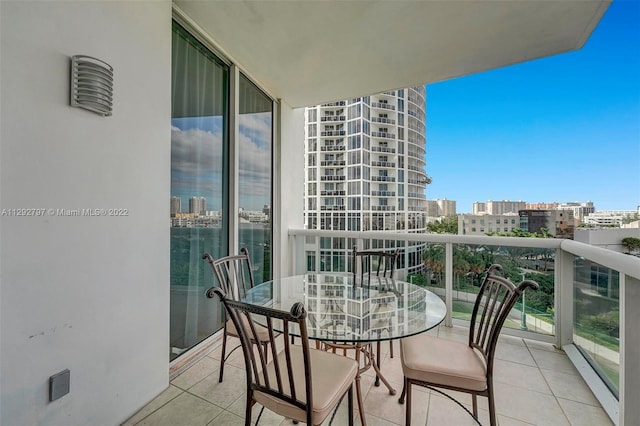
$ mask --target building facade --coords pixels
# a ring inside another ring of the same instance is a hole
[[[595,227],[621,227],[623,223],[631,221],[639,215],[634,210],[611,210],[609,211],[599,211],[588,214],[584,219],[585,224]]]
[[[549,234],[553,235],[557,238],[565,238],[572,239],[574,235],[574,225],[573,212],[570,210],[540,210],[527,209],[519,211],[520,221],[520,230],[532,233],[544,233],[543,228],[545,228]]]
[[[194,213],[200,215],[205,215],[206,213],[206,198],[202,197],[192,197],[190,198],[189,199],[189,213]]]
[[[590,201],[586,202],[565,202],[561,203],[557,202],[546,203],[542,202],[534,203],[526,203],[526,209],[535,210],[569,210],[573,212],[574,221],[574,225],[577,226],[581,223],[583,223],[586,216],[595,212],[595,208],[594,203]]]
[[[172,196],[170,200],[170,214],[173,216],[177,214],[177,213],[181,213],[181,198],[176,196]]]
[[[436,199],[434,200],[427,200],[427,215],[430,217],[441,217],[454,216],[457,214],[456,209],[456,200],[440,199]]]
[[[574,219],[574,223],[576,226],[584,222],[585,217],[586,217],[590,214],[595,212],[595,207],[592,201],[587,202],[568,202],[559,204],[556,209],[559,210],[568,210],[572,211]]]
[[[520,227],[520,223],[519,216],[513,212],[508,214],[500,215],[489,215],[483,214],[479,215],[465,214],[458,215],[458,235],[485,235],[489,233],[496,233],[511,232],[512,230]]]
[[[360,231],[370,230],[424,232],[426,228],[427,203],[424,191],[430,181],[425,171],[426,122],[424,87],[412,87],[359,98],[329,103],[307,108],[305,112],[305,222],[308,229]],[[317,270],[346,270],[344,265],[335,263],[331,259],[344,258],[344,252],[352,249],[352,245],[342,238],[332,242],[325,241],[317,247],[310,246],[308,252],[308,267]],[[421,268],[419,247],[403,250],[399,267]],[[376,241],[364,242],[365,248],[382,248],[391,249],[394,247],[376,247]]]
[[[482,214],[495,215],[500,215],[508,213],[515,213],[526,208],[526,203],[523,201],[511,201],[507,200],[499,201],[494,201],[490,200],[485,203],[477,202],[473,203],[473,208],[472,210],[474,215]]]

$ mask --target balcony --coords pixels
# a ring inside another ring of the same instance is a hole
[[[320,149],[321,152],[342,151],[345,151],[345,146],[343,145],[331,145],[327,146],[321,146]]]
[[[324,175],[320,177],[321,181],[343,181],[345,180],[345,176],[343,175]]]
[[[396,149],[395,148],[383,147],[376,146],[372,146],[371,149],[372,152],[376,152],[391,153],[395,154],[396,153]]]
[[[464,273],[456,266],[463,250],[483,248],[482,253],[492,253],[505,263],[508,256],[527,259],[526,252],[554,253],[553,267],[546,265],[548,274],[554,278],[555,310],[546,317],[525,308],[527,330],[522,329],[522,305],[516,306],[498,344],[495,365],[496,408],[500,424],[516,423],[539,424],[587,424],[612,425],[606,410],[617,410],[616,399],[599,401],[606,389],[592,383],[597,377],[592,366],[584,362],[583,352],[592,353],[597,360],[594,365],[604,364],[613,369],[608,374],[622,376],[623,359],[627,368],[637,368],[638,358],[622,352],[626,342],[628,351],[634,352],[638,347],[632,332],[621,333],[618,348],[605,351],[593,330],[585,332],[585,326],[573,320],[580,317],[581,300],[591,295],[584,291],[584,261],[616,272],[620,280],[620,321],[632,321],[626,308],[639,306],[637,287],[640,283],[640,260],[568,240],[491,237],[471,237],[437,234],[397,234],[386,232],[360,232],[318,231],[290,229],[289,235],[294,241],[294,257],[302,260],[310,242],[323,237],[355,238],[360,245],[365,240],[383,240],[406,246],[409,241],[425,244],[425,252],[440,250],[441,257],[434,263],[430,260],[429,267],[442,266],[441,277],[428,283],[429,288],[441,295],[448,307],[448,315],[443,324],[430,333],[443,338],[465,341],[467,334],[466,311],[460,308],[472,291],[462,285]],[[241,354],[236,354],[226,366],[225,382],[217,383],[217,372],[221,351],[219,346],[186,371],[172,379],[168,389],[127,421],[124,425],[168,423],[208,424],[213,426],[240,423],[244,417],[244,371]],[[428,390],[414,394],[414,415],[421,424],[472,424],[471,420],[462,409],[443,397]],[[362,379],[365,411],[369,423],[404,424],[404,407],[382,387],[373,386],[373,374],[365,374]],[[399,357],[390,358],[387,345],[382,345],[382,371],[398,389],[402,386],[402,371]],[[286,419],[266,411],[262,421],[282,425]],[[485,398],[480,398],[480,422],[489,424]],[[295,261],[290,274],[304,273],[306,262]],[[334,424],[345,424],[345,407],[340,406]],[[470,405],[470,396],[460,396],[463,404]],[[429,275],[429,270],[409,278]],[[261,407],[254,407],[254,418]]]
[[[340,136],[344,136],[346,133],[346,131],[342,130],[331,130],[327,131],[324,131],[320,132],[320,136],[323,137]]]
[[[379,123],[395,125],[396,124],[396,120],[391,118],[381,117],[371,117],[370,121],[375,123]]]
[[[370,133],[372,137],[381,138],[391,139],[395,139],[396,135],[392,133],[384,132],[376,132],[374,131]]]
[[[275,219],[271,259],[273,276],[284,276],[295,271],[293,243],[300,235],[287,236],[288,228],[301,225],[304,170],[299,107],[326,103],[316,113],[344,109],[346,102],[328,102],[401,87],[408,81],[430,83],[576,49],[584,44],[608,7],[608,2],[483,2],[481,7],[473,2],[394,2],[393,6],[337,1],[329,8],[320,2],[300,2],[294,8],[269,2],[244,2],[198,2],[179,0],[162,2],[0,2],[2,36],[2,168],[11,181],[3,182],[2,205],[8,208],[93,206],[127,208],[128,218],[102,218],[89,223],[89,218],[2,218],[2,399],[1,424],[119,424],[159,393],[164,392],[138,419],[154,424],[231,424],[238,420],[229,414],[242,410],[243,374],[238,370],[239,352],[230,361],[224,388],[218,388],[204,376],[217,368],[206,353],[200,364],[168,384],[169,371],[179,367],[169,361],[170,288],[165,283],[170,273],[167,197],[172,191],[170,118],[215,122],[204,130],[223,128],[226,165],[230,184],[220,188],[228,202],[221,217],[234,218],[241,204],[240,154],[245,154],[238,130],[246,98],[243,88],[265,92],[266,101],[254,104],[256,108],[274,107],[272,118],[273,151],[270,211]],[[79,34],[84,35],[83,46],[116,67],[117,97],[113,116],[103,118],[69,107],[59,87],[33,85],[33,80],[46,81],[47,75],[68,79],[68,63],[60,52],[74,52]],[[193,58],[172,64],[177,50],[171,40],[171,17],[191,41],[206,40],[207,72],[219,66],[227,70],[223,90],[196,90],[185,97],[199,100],[197,108],[177,107],[171,88],[176,64],[197,72]],[[638,284],[638,276],[605,257],[603,263],[620,273],[622,333],[620,339],[621,421],[640,418],[637,404],[628,403],[640,387],[637,363],[639,343],[628,316],[637,316],[638,296],[623,296]],[[559,401],[583,398],[560,393],[543,397],[536,384],[568,382],[545,378],[525,380],[537,396],[529,406],[515,403],[519,392],[502,390],[511,400],[497,404],[525,412],[535,409],[535,418],[512,411],[501,411],[503,423],[584,423],[572,415],[587,412],[590,421],[600,422],[590,409]],[[401,407],[366,384],[367,406],[374,423],[403,423],[390,417]],[[62,368],[70,368],[74,385],[62,400],[48,403],[44,383]],[[429,407],[430,424],[457,423],[455,411],[437,404],[438,396],[428,394],[416,407]],[[385,31],[388,41],[370,49],[391,6],[397,22],[407,22],[411,31]],[[561,345],[573,344],[570,326],[573,310],[555,309]],[[398,64],[412,64],[399,75],[382,66],[368,67],[365,79],[359,65],[390,57]],[[232,253],[238,252],[237,220],[231,219],[220,246]],[[183,243],[199,255],[209,241],[193,232]],[[551,398],[566,414],[557,422],[545,416],[556,409],[542,403]],[[360,31],[345,32],[338,22],[326,16],[341,16],[341,22],[360,22]],[[326,59],[329,45],[332,57],[351,57],[354,62],[339,67]],[[194,303],[193,325],[200,325],[199,315],[211,307]],[[571,286],[558,297],[560,305],[574,297]],[[553,368],[554,362],[526,358],[525,362]],[[217,339],[198,329],[189,338]],[[375,107],[373,116],[396,109],[387,105]],[[468,39],[473,40],[473,49],[454,49]],[[31,262],[34,246],[47,255]],[[571,267],[559,276],[572,282]],[[562,246],[559,253],[570,258],[570,246]],[[301,260],[303,243],[296,243],[297,257]],[[112,164],[118,164],[118,173],[108,173]],[[580,256],[593,260],[586,249]],[[117,27],[118,32],[96,30]],[[203,296],[200,286],[192,294]],[[519,380],[506,378],[514,387]],[[12,34],[22,34],[18,44]],[[408,136],[422,137],[410,129]]]
[[[636,376],[629,377],[640,369],[637,353],[640,344],[637,333],[627,330],[637,322],[640,300],[640,259],[569,240],[446,235],[442,234],[402,234],[367,232],[346,232],[289,230],[289,235],[295,238],[295,256],[303,256],[301,250],[311,250],[309,237],[331,237],[355,238],[358,245],[368,244],[370,240],[385,240],[385,247],[407,247],[411,243],[421,243],[425,269],[417,275],[407,276],[405,270],[398,271],[399,277],[426,286],[444,299],[448,307],[446,326],[463,326],[467,324],[469,302],[474,301],[479,277],[472,269],[473,259],[484,259],[479,270],[484,270],[484,263],[502,263],[513,282],[519,281],[524,277],[538,281],[544,289],[537,292],[527,292],[511,313],[503,331],[503,335],[524,339],[524,345],[529,348],[525,357],[532,356],[546,382],[559,405],[573,424],[580,424],[572,418],[580,409],[599,415],[597,424],[609,422],[602,409],[612,418],[617,419],[620,403],[616,397],[630,380],[637,384]],[[519,417],[515,418],[536,424],[547,423],[534,416],[542,414],[531,413],[529,420]],[[585,392],[581,398],[562,396],[564,392]],[[588,405],[569,408],[564,398]],[[557,368],[559,376],[551,378],[548,370]],[[534,386],[517,380],[523,387]],[[538,350],[548,344],[554,344],[543,351]],[[299,244],[306,239],[304,247]]]
[[[396,178],[395,177],[387,176],[371,176],[371,181],[376,182],[396,182]]]
[[[409,198],[413,198],[426,199],[426,195],[425,197],[424,193],[416,193],[410,192],[407,194]]]
[[[392,197],[396,195],[396,192],[394,191],[371,191],[371,196],[382,197]]]
[[[385,161],[372,161],[370,162],[372,167],[380,167],[395,168],[396,164],[397,163]]]
[[[424,126],[420,126],[411,124],[408,124],[407,126],[410,130],[420,133],[418,134],[422,134],[426,131],[425,130]]]
[[[375,102],[371,102],[370,106],[373,108],[383,109],[388,110],[395,111],[396,109],[397,108],[393,105],[387,104],[388,103]]]
[[[424,146],[425,140],[425,136],[422,134],[418,134],[418,137],[410,135],[407,140],[410,142],[419,146]]]
[[[321,161],[320,164],[322,166],[345,166],[346,162],[345,160],[328,160],[326,161]]]
[[[611,424],[604,411],[597,403],[566,355],[548,343],[505,335],[498,344],[495,379],[497,413],[500,424],[532,424],[549,425],[572,424],[576,425],[589,424],[607,425]],[[169,388],[130,419],[123,425],[186,424],[197,426],[220,426],[244,424],[245,385],[241,354],[236,353],[225,367],[225,381],[218,384],[218,370],[221,351],[218,347],[185,372],[172,379]],[[447,399],[426,390],[414,392],[413,401],[416,423],[422,425],[472,425],[472,420],[462,409]],[[397,396],[390,396],[384,386],[373,387],[374,376],[366,373],[361,379],[366,419],[369,424],[404,425],[404,406],[397,403]],[[399,354],[399,345],[395,343],[394,358],[390,358],[387,344],[381,345],[382,372],[398,390],[402,388],[402,372]],[[460,340],[465,338],[466,328],[459,326],[449,327],[442,325],[430,333],[446,339]],[[292,422],[265,409],[259,424],[288,425]],[[342,401],[333,424],[337,426],[346,425],[346,401]],[[484,426],[489,424],[486,398],[479,398],[480,421]],[[261,407],[257,403],[251,418],[256,419]],[[461,401],[470,406],[471,398],[463,395]],[[361,424],[356,413],[354,423]],[[229,345],[235,346],[237,341],[230,340]]]
[[[321,122],[328,122],[343,121],[347,118],[345,117],[347,116],[341,115],[337,116],[325,116],[320,118]]]
[[[322,104],[321,107],[324,108],[328,108],[344,106],[346,105],[345,101],[337,101],[339,102],[334,102]]]

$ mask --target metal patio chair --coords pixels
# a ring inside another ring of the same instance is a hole
[[[239,335],[245,360],[247,387],[245,426],[251,425],[252,407],[256,402],[268,409],[293,420],[305,422],[309,425],[320,425],[333,412],[330,423],[344,395],[348,393],[348,425],[353,426],[353,385],[358,369],[358,364],[351,359],[320,350],[310,348],[306,322],[307,314],[302,303],[298,302],[293,305],[290,312],[239,302],[226,297],[225,290],[219,287],[207,293],[208,297],[218,296],[222,302]],[[251,344],[260,338],[260,331],[257,323],[264,324],[263,328],[269,338],[269,345],[257,345]],[[278,354],[275,341],[277,334],[274,327],[284,334],[282,341],[284,348]],[[292,345],[289,338],[292,329],[300,334],[300,345]],[[271,361],[267,363],[268,347],[271,353]],[[261,410],[256,422],[260,420]]]
[[[249,254],[247,248],[240,248],[240,255],[233,255],[215,259],[208,253],[203,254],[203,259],[207,260],[211,266],[220,285],[224,289],[227,296],[235,300],[239,300],[245,295],[247,291],[254,287],[254,282]],[[228,336],[239,337],[237,330],[234,324],[228,317],[225,310],[225,320],[219,376],[219,382],[223,382],[224,366],[225,362],[233,352],[241,346],[236,346],[227,354],[227,340]],[[265,328],[258,326],[258,331],[257,339],[252,342],[265,347],[269,344],[270,339]],[[213,288],[210,288],[206,294],[212,294]]]
[[[370,283],[372,276],[388,278],[392,279],[396,266],[399,253],[397,249],[391,252],[379,250],[367,250],[359,251],[354,246],[352,254],[352,270],[354,278],[354,286],[357,281],[358,275],[363,286],[367,279]],[[381,344],[378,340],[376,347],[376,361],[380,369],[381,355]],[[389,341],[390,357],[394,358],[393,341]],[[375,386],[379,386],[379,377],[376,376]]]
[[[500,265],[494,264],[488,270],[482,283],[474,305],[470,325],[468,343],[463,343],[440,338],[427,334],[422,334],[401,340],[401,359],[404,377],[404,387],[398,403],[404,403],[406,393],[406,425],[411,426],[411,386],[416,385],[426,387],[451,399],[468,412],[478,423],[477,396],[488,397],[490,421],[492,426],[497,424],[496,418],[493,383],[494,354],[500,331],[509,313],[526,288],[536,290],[540,287],[535,281],[525,280],[516,286],[506,278],[497,274],[503,270]],[[469,393],[472,395],[473,414],[457,400],[437,388]]]

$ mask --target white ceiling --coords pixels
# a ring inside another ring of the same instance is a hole
[[[252,1],[232,0],[212,1],[175,0],[175,4],[204,30],[218,47],[273,96],[282,99],[294,108],[449,79],[460,76],[581,48],[609,6],[610,0],[514,0],[348,1],[344,0]]]

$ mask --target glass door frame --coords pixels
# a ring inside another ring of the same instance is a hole
[[[278,218],[281,204],[279,188],[281,180],[280,165],[279,159],[281,150],[280,135],[280,103],[246,71],[237,66],[205,33],[194,21],[174,4],[172,8],[172,21],[177,23],[229,68],[228,88],[229,100],[227,119],[228,139],[228,160],[229,172],[227,192],[228,199],[227,210],[224,214],[228,218],[226,222],[228,234],[227,247],[229,253],[238,253],[240,249],[239,242],[239,181],[239,139],[240,135],[239,122],[240,100],[239,93],[240,73],[272,101],[271,158],[271,266],[272,277],[279,276],[280,265],[275,261],[282,248],[278,237],[282,230],[282,223]],[[176,375],[183,370],[184,366],[200,356],[221,334],[222,328],[210,336],[185,351],[184,355],[179,356],[170,362],[170,377]]]

